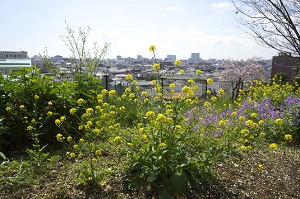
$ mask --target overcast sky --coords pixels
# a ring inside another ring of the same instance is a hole
[[[100,48],[105,41],[111,44],[107,58],[114,58],[118,55],[135,58],[139,55],[150,58],[149,46],[153,44],[157,46],[157,57],[164,58],[168,55],[176,55],[178,59],[190,58],[191,53],[200,53],[200,57],[204,59],[214,58],[221,59],[244,59],[254,57],[261,57],[265,59],[270,59],[277,53],[273,50],[259,46],[256,42],[246,36],[244,32],[239,29],[239,25],[236,21],[235,9],[229,0],[50,0],[0,0],[0,22],[1,26],[0,37],[0,51],[9,50],[16,51],[21,49],[27,51],[30,57],[37,54],[42,54],[47,47],[49,56],[61,55],[68,58],[71,54],[66,45],[62,42],[61,35],[66,35],[65,20],[76,32],[79,27],[85,28],[92,27],[89,37],[89,47],[94,42],[98,42]]]

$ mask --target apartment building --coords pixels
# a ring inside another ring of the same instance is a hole
[[[0,59],[24,59],[28,58],[28,54],[27,51],[0,51]]]
[[[31,60],[32,59],[28,58],[28,53],[25,51],[0,51],[0,73],[3,73],[1,74],[6,75],[12,72],[20,70],[21,67],[31,67]]]

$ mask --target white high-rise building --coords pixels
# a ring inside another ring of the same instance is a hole
[[[137,55],[137,61],[143,61],[143,59],[142,55]]]
[[[200,53],[191,53],[191,59],[190,57],[191,62],[195,63],[200,61]]]
[[[176,60],[176,55],[167,55],[167,60],[173,62]]]

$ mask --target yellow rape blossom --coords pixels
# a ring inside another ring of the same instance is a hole
[[[130,100],[131,99],[135,97],[135,94],[134,93],[130,93],[129,96]]]
[[[71,108],[69,111],[71,115],[74,115],[76,113],[77,109],[75,108]]]
[[[203,72],[200,70],[196,70],[196,74],[199,75]]]
[[[144,128],[139,128],[139,133],[143,134],[142,133],[144,132]]]
[[[173,119],[169,117],[168,116],[167,121],[170,125],[171,124],[173,123]]]
[[[28,131],[32,131],[34,128],[32,126],[28,126],[27,129]]]
[[[108,90],[107,89],[103,89],[101,92],[102,95],[106,95],[108,92]]]
[[[53,114],[51,111],[48,111],[47,114],[47,116],[51,117]]]
[[[258,169],[257,167],[258,171],[262,171],[263,169],[263,165],[262,164],[258,164]]]
[[[271,143],[269,146],[270,149],[277,150],[278,149],[278,145],[275,143]]]
[[[156,46],[155,45],[151,45],[149,48],[150,51],[153,52],[156,50]]]
[[[163,143],[160,143],[159,146],[161,148],[166,148],[167,144]]]
[[[204,104],[205,107],[207,107],[211,105],[210,102],[206,101]]]
[[[109,108],[109,104],[107,103],[103,103],[103,107],[107,108],[108,106]]]
[[[63,140],[63,135],[61,134],[57,134],[56,137],[57,141],[62,142]]]
[[[212,84],[213,83],[213,79],[212,78],[208,78],[207,81],[208,84]]]
[[[160,113],[160,114],[157,115],[156,120],[157,121],[161,122],[165,122],[166,120],[166,116],[165,115]]]
[[[81,124],[78,128],[80,131],[83,130],[84,126],[82,125]]]
[[[243,145],[240,147],[243,151],[247,151],[247,147]]]
[[[293,141],[292,140],[292,135],[288,134],[287,133],[284,137],[285,140],[289,142]]]
[[[211,99],[211,101],[215,102],[217,99],[217,97],[216,96],[212,96]]]
[[[181,61],[180,60],[176,60],[174,63],[176,67],[177,66],[181,65]]]
[[[172,82],[169,86],[169,88],[175,88],[176,85],[173,83]]]
[[[218,92],[218,93],[221,97],[225,92],[223,89],[219,89]]]
[[[129,81],[132,81],[133,80],[133,76],[130,74],[126,74],[126,75],[125,79]]]
[[[77,100],[77,103],[79,106],[83,104],[84,103],[84,99],[81,98]]]
[[[277,124],[281,124],[279,125],[283,124],[283,120],[279,118],[275,120],[276,125]]]
[[[240,116],[239,119],[240,121],[244,121],[245,119],[245,117],[244,116]]]
[[[174,127],[178,130],[182,130],[182,126],[181,125],[177,125]]]
[[[195,84],[194,80],[190,79],[187,81],[189,84]]]
[[[130,93],[131,91],[131,89],[130,88],[126,88],[125,91],[125,93]],[[123,95],[122,98],[124,98]],[[126,95],[125,94],[125,96],[126,96]]]
[[[145,116],[148,118],[152,118],[155,117],[155,113],[152,111],[148,111]]]
[[[259,135],[259,137],[265,137],[265,133],[264,132],[260,132]]]
[[[61,123],[65,121],[66,119],[66,117],[65,116],[61,116],[60,119]]]
[[[153,64],[152,68],[157,71],[161,70],[160,69],[160,64],[156,63],[154,64]]]
[[[126,108],[123,106],[122,106],[118,109],[122,112],[124,112]]]
[[[128,141],[127,146],[131,148],[133,145],[133,143],[129,143]]]
[[[254,122],[251,120],[247,120],[245,123],[246,126],[250,126],[253,127],[254,126]]]
[[[120,136],[117,136],[114,138],[114,142],[118,142],[122,139],[121,138]]]
[[[99,149],[95,151],[95,155],[98,157],[102,154],[102,150],[100,149]]]
[[[70,152],[72,153],[69,153],[69,157],[72,158],[74,158],[76,156],[74,152]]]
[[[227,123],[223,120],[220,120],[218,123],[219,126],[225,125]]]
[[[56,119],[55,122],[56,126],[58,126],[58,128],[61,124],[61,123],[60,119]]]
[[[93,112],[93,109],[91,108],[87,108],[86,111],[87,114],[89,114]]]
[[[93,133],[98,134],[101,132],[98,128],[94,128],[96,129],[93,129]]]
[[[144,90],[141,94],[141,96],[146,97],[148,97],[148,93],[145,91]]]
[[[147,141],[148,137],[145,133],[144,135],[143,133],[142,138],[144,141]]]
[[[110,90],[109,93],[109,97],[111,97],[115,95],[116,95],[116,91],[114,90]]]
[[[22,110],[26,108],[25,107],[24,105],[20,105],[20,107],[18,107]]]
[[[68,136],[67,139],[68,142],[71,142],[72,141],[72,137],[70,136]]]

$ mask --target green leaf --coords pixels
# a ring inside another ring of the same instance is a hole
[[[172,196],[169,192],[167,188],[168,187],[162,186],[164,187],[159,187],[157,190],[160,197],[164,199],[168,199],[173,197]]]
[[[6,160],[6,156],[1,152],[0,153],[0,158],[1,156],[3,160]]]
[[[182,137],[181,134],[177,133],[174,134],[176,135],[174,135],[176,139],[180,139]]]
[[[190,162],[186,157],[182,162],[180,166],[181,168],[187,166],[187,165],[191,163]]]
[[[151,171],[147,179],[147,182],[151,183],[155,181],[158,177],[157,174],[152,171],[152,173]]]
[[[188,181],[184,173],[177,173],[175,174],[170,176],[170,179],[174,192],[181,194],[182,194],[182,195],[187,193],[188,183]]]
[[[164,154],[168,152],[170,150],[166,150],[162,151],[162,154]]]

